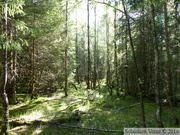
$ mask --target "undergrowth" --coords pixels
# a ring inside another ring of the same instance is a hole
[[[32,100],[24,95],[18,95],[20,100],[19,104],[10,106],[10,119],[16,121],[16,119],[18,124],[10,124],[11,132],[15,133],[19,135],[83,135],[90,135],[94,134],[101,135],[119,135],[119,132],[111,132],[111,133],[93,130],[87,130],[92,128],[96,129],[113,130],[123,130],[124,127],[142,127],[141,112],[140,104],[133,107],[120,110],[123,108],[139,103],[137,99],[128,96],[124,98],[117,98],[114,96],[109,96],[105,88],[101,89],[101,91],[87,90],[79,86],[78,90],[70,89],[68,97],[64,97],[64,94],[62,90],[57,90],[54,94],[50,95],[41,95],[38,99]],[[156,109],[156,104],[149,102],[145,102],[145,110],[147,125],[147,127],[157,127],[157,124],[155,115]],[[165,127],[174,127],[173,122],[172,116],[168,107],[163,105],[163,112],[162,116]],[[180,108],[174,108],[176,112],[177,116],[180,116]],[[88,129],[82,129],[76,127],[87,127]],[[63,125],[69,125],[75,127],[67,127]]]

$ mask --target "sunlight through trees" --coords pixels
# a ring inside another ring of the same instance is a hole
[[[174,125],[179,125],[179,116],[174,108],[179,106],[180,96],[180,50],[180,33],[179,29],[180,19],[180,4],[178,0],[162,0],[158,1],[152,0],[18,0],[14,1],[10,0],[0,0],[0,78],[1,106],[0,111],[2,112],[1,125],[1,134],[8,134],[9,126],[9,106],[21,103],[19,97],[22,93],[33,100],[38,99],[40,95],[49,94],[58,91],[63,92],[66,98],[71,95],[71,90],[78,91],[80,86],[88,91],[97,92],[103,95],[118,98],[132,97],[136,99],[140,102],[141,113],[139,115],[141,122],[138,126],[149,127],[146,111],[146,102],[149,101],[156,104],[156,111],[154,111],[158,127],[165,127],[163,104],[167,104],[170,110]],[[88,102],[96,100],[94,98],[90,98]]]

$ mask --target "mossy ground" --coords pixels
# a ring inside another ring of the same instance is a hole
[[[29,96],[19,95],[20,103],[16,105],[10,105],[10,120],[19,121],[13,124],[10,123],[10,127],[11,133],[15,133],[19,135],[93,135],[91,134],[98,135],[117,135],[120,133],[114,132],[109,133],[91,130],[73,128],[65,127],[61,124],[64,124],[74,126],[93,128],[97,129],[116,130],[123,130],[124,127],[142,127],[141,116],[141,110],[140,105],[118,111],[118,109],[123,108],[139,103],[139,100],[132,97],[126,97],[118,98],[114,96],[108,96],[105,88],[101,89],[100,93],[97,91],[91,90],[87,90],[79,87],[78,90],[70,89],[68,97],[64,97],[64,94],[62,90],[59,90],[52,94],[39,96],[38,99],[32,100],[27,97]],[[147,101],[145,103],[145,110],[147,123],[147,127],[157,127],[157,124],[155,114],[156,110],[156,106],[153,102]],[[163,106],[163,112],[162,116],[165,127],[175,127],[173,124],[173,119],[168,106]],[[180,108],[176,108],[175,107],[176,114],[180,119]]]

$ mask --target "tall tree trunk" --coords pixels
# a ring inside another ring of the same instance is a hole
[[[134,46],[132,38],[130,23],[129,15],[128,15],[124,2],[124,0],[122,0],[123,8],[124,8],[124,12],[126,17],[128,30],[129,37],[131,49],[132,49],[133,57],[135,67],[136,75],[136,79],[138,80],[140,79],[141,81],[138,69],[137,60],[136,58]],[[140,99],[141,107],[142,115],[142,119],[143,127],[146,127],[146,121],[144,107],[144,102],[143,97],[144,91],[143,91],[139,82],[137,82],[138,90],[140,93]]]
[[[174,24],[175,22],[174,36],[173,41],[174,47],[178,49],[176,49],[177,51],[177,52],[175,56],[174,61],[177,62],[177,65],[180,65],[180,60],[179,62],[180,55],[179,46],[178,44],[180,39],[180,35],[179,37],[180,33],[179,28],[180,28],[179,23],[180,25],[180,20],[178,16],[179,16],[178,13],[179,15],[178,8],[178,0],[174,0],[174,6],[175,4],[174,8],[175,12],[174,18],[175,18]],[[174,93],[178,93],[177,92],[180,88],[180,75],[179,68],[174,68],[173,72],[174,78],[174,85],[173,90],[174,88]],[[177,99],[175,95],[174,98],[174,105],[177,106]]]
[[[16,52],[15,50],[12,50],[8,51],[8,56],[9,60],[8,69],[9,69],[8,74],[9,78],[8,76],[7,87],[7,92],[9,103],[10,104],[15,104],[17,102],[16,99]]]
[[[8,34],[7,36],[8,30],[8,3],[7,5],[6,0],[3,1],[5,5],[4,10],[5,8],[4,13],[4,19],[2,19],[2,29],[3,27],[2,31],[5,36],[5,41],[3,45],[1,45],[0,52],[1,56],[0,54],[0,78],[1,76],[0,81],[0,89],[2,101],[2,119],[1,128],[1,132],[0,134],[3,135],[8,135],[9,121],[8,123],[9,117],[9,104],[7,94],[6,88],[7,86],[7,68],[8,70],[7,65],[7,50]]]
[[[154,84],[156,96],[156,103],[157,107],[156,114],[158,125],[158,127],[164,127],[162,121],[162,115],[161,117],[162,113],[161,99],[160,94],[160,86],[159,82],[160,80],[159,61],[159,53],[158,44],[157,33],[156,29],[155,16],[154,5],[152,2],[151,6],[152,20],[153,28],[154,44],[154,51],[155,59],[154,63],[155,69],[154,68],[155,72],[155,82]]]
[[[120,96],[119,91],[119,82],[118,67],[117,52],[117,42],[116,44],[117,40],[117,37],[116,39],[117,35],[117,31],[116,18],[116,10],[114,10],[114,62],[115,74],[115,78],[116,90],[116,94],[118,98]]]
[[[90,51],[90,23],[89,25],[90,21],[90,17],[89,12],[90,14],[89,9],[89,0],[87,0],[87,34],[88,42],[87,40],[88,44],[88,69],[87,73],[88,71],[87,76],[87,89],[90,89],[91,88],[90,83],[91,85],[90,81],[91,67]]]
[[[75,45],[76,49],[75,47],[76,59],[76,74],[75,78],[78,84],[80,84],[80,80],[79,71],[80,66],[79,57],[79,52],[78,39],[78,25],[77,18],[78,20],[77,15],[77,10],[76,12],[76,32],[75,41]]]
[[[8,67],[9,71],[8,72],[8,77],[9,75],[7,82],[7,92],[9,103],[10,104],[15,104],[17,102],[16,97],[16,51],[15,49],[13,50],[9,50],[8,53],[8,59],[9,59],[8,63]],[[13,38],[16,38],[16,30],[15,28],[14,30],[12,25],[8,25],[9,28],[8,29],[10,34],[9,37],[9,41],[12,45],[13,41]]]
[[[68,95],[67,89],[68,81],[68,53],[67,55],[68,51],[68,1],[66,0],[66,25],[65,23],[66,27],[66,36],[65,51],[65,85],[64,90],[66,98]]]
[[[13,78],[12,83],[12,91],[13,91],[12,95],[13,97],[12,98],[12,102],[13,104],[17,102],[16,91],[16,75],[17,77],[16,73],[17,75],[16,64],[16,59],[17,55],[16,50],[13,50],[12,54],[13,52],[13,62],[12,69],[13,69],[12,73],[13,77],[12,75]]]
[[[95,36],[94,41],[94,70],[93,85],[93,89],[96,89],[97,75],[97,33],[96,22],[97,24],[96,19],[96,13],[97,15],[96,10],[96,6],[95,4],[94,10],[94,14],[95,18],[94,23],[94,38]]]
[[[164,2],[164,15],[165,21],[164,19],[165,27],[165,37],[166,35],[165,41],[166,45],[167,61],[167,65],[168,81],[168,90],[167,94],[169,102],[170,109],[173,116],[175,120],[175,124],[174,122],[175,125],[179,124],[179,120],[176,115],[173,108],[173,101],[174,97],[173,99],[175,93],[174,92],[172,82],[172,73],[171,69],[172,65],[171,63],[172,59],[170,53],[169,35],[168,24],[167,6],[167,4],[168,3]]]
[[[99,52],[99,45],[98,47],[99,39],[99,34],[97,29],[96,37],[97,35],[96,42],[96,57],[97,55],[96,59],[97,57],[96,62],[96,69],[97,77],[98,89],[99,95],[101,91],[100,92],[101,88],[101,83],[100,78],[101,80],[100,67],[101,69],[101,64],[98,64],[101,62]]]
[[[112,95],[111,80],[111,73],[110,58],[110,53],[109,44],[110,46],[109,41],[109,26],[108,17],[108,13],[107,9],[108,11],[108,7],[106,4],[106,48],[107,48],[106,52],[107,58],[106,59],[107,67],[106,78],[106,82],[109,92],[110,95]]]
[[[31,54],[30,58],[31,58],[30,62],[31,62],[30,66],[31,70],[30,79],[30,87],[31,99],[32,99],[36,98],[35,89],[35,37],[32,37],[31,53],[30,56]],[[32,23],[35,28],[35,5],[34,0],[33,1],[33,6],[34,10],[33,15],[33,22]]]
[[[145,96],[146,94],[147,96],[147,86],[146,88],[147,84],[147,47],[146,40],[146,36],[144,32],[145,32],[145,20],[144,16],[145,18],[144,10],[144,6],[143,4],[142,11],[142,23],[141,28],[142,26],[141,37],[141,43],[143,48],[142,51],[142,57],[143,55],[142,59],[143,58],[142,62],[143,64],[142,63],[143,72],[143,76],[141,84],[142,86],[142,90]]]
[[[148,68],[147,71],[148,69],[147,76],[147,81],[146,81],[148,89],[148,96],[152,96],[150,95],[154,94],[153,87],[154,89],[154,45],[152,43],[154,36],[152,33],[153,33],[152,26],[152,21],[148,21],[147,26],[149,27],[146,27],[146,34],[147,32],[146,36],[147,40],[146,42],[147,46],[147,56],[150,56],[148,57],[147,58],[147,63],[148,61],[147,68]],[[146,14],[146,20],[150,20],[151,18],[152,17],[148,17]]]
[[[32,100],[35,96],[35,40],[33,37],[32,41],[31,54],[31,75],[30,86],[31,98]]]
[[[127,38],[127,26],[125,32],[126,33],[125,36],[125,58],[126,56],[125,60],[126,58],[125,62],[126,61],[125,65],[125,69],[126,73],[125,74],[126,86],[125,95],[129,95],[129,86],[128,73],[128,68],[129,64],[128,59],[128,51]]]
[[[83,35],[81,39],[81,45],[80,49],[81,47],[80,51],[79,55],[80,53],[80,57],[79,61],[80,59],[80,64],[82,67],[80,68],[81,74],[81,78],[80,76],[81,81],[86,81],[87,83],[87,65],[86,52],[85,54],[86,50],[86,46],[85,48],[86,44],[85,40],[87,40],[83,37],[87,37],[85,35],[85,31],[83,31],[82,35]]]
[[[6,87],[7,89],[7,49],[6,47],[2,50],[1,51],[1,81],[2,83],[0,88],[1,90],[2,110],[2,115],[1,130],[1,135],[5,135],[3,134],[7,135],[8,134],[9,122],[8,123],[9,115],[9,104],[7,94]]]

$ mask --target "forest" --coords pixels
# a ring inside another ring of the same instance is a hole
[[[0,120],[0,135],[106,135],[119,135],[124,133],[124,128],[180,128],[180,41],[180,0],[0,0],[0,111],[1,115]]]

